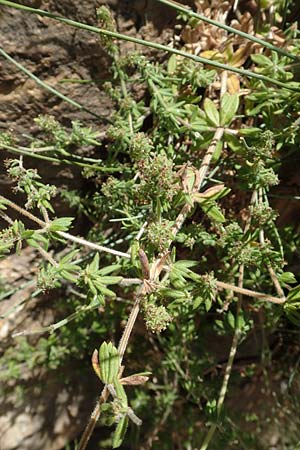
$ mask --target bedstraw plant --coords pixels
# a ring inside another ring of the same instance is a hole
[[[111,447],[138,448],[258,449],[264,444],[257,426],[255,442],[232,406],[226,406],[226,398],[231,386],[238,388],[240,376],[250,378],[261,369],[267,376],[272,367],[256,354],[256,363],[235,364],[238,349],[256,333],[270,334],[279,332],[283,325],[297,330],[300,322],[300,288],[290,268],[300,236],[289,227],[278,229],[274,195],[279,192],[280,168],[298,152],[300,84],[298,80],[299,31],[287,18],[293,3],[264,1],[258,22],[229,3],[218,1],[205,9],[207,2],[198,2],[197,13],[172,1],[156,0],[178,10],[178,23],[172,44],[168,46],[118,34],[112,12],[102,5],[97,11],[97,23],[91,26],[23,5],[1,0],[0,5],[46,16],[98,34],[99,42],[111,58],[111,80],[102,84],[115,107],[109,125],[96,118],[92,129],[75,120],[67,128],[50,114],[36,117],[39,134],[26,139],[4,131],[0,134],[0,145],[6,156],[5,168],[23,204],[0,195],[0,215],[6,225],[0,234],[0,251],[3,258],[30,245],[40,258],[40,268],[32,282],[35,296],[51,293],[67,300],[58,302],[59,320],[43,328],[18,330],[15,334],[20,351],[7,350],[2,359],[4,381],[20,376],[19,364],[42,365],[56,371],[68,360],[80,360],[82,365],[92,363],[102,391],[77,448],[84,450],[99,419],[112,427]],[[43,180],[35,167],[37,159],[60,166],[79,167],[82,177],[88,180],[89,189],[69,191],[58,183],[55,187]],[[74,212],[73,217],[57,217],[53,200],[59,197],[68,203]],[[89,225],[81,237],[71,231],[77,216],[84,217]],[[121,53],[122,38],[139,44],[135,52]],[[2,49],[1,54],[29,76],[33,76]],[[145,56],[142,45],[157,49],[155,59]],[[40,337],[35,347],[26,339],[33,334]],[[265,19],[273,13],[276,26],[271,27]],[[90,109],[67,99],[74,107]],[[12,294],[3,288],[2,300]],[[200,39],[203,29],[211,39]],[[296,445],[294,436],[286,449]],[[52,93],[66,99],[55,88]],[[222,352],[214,350],[216,341]]]

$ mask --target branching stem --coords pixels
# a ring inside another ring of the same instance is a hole
[[[227,289],[237,293],[262,300],[267,301],[272,303],[281,304],[285,303],[286,300],[284,295],[280,298],[272,296],[262,293],[237,286],[224,282],[220,281],[216,281],[216,286],[217,284],[218,289]]]
[[[61,231],[57,231],[56,233],[63,238],[87,247],[103,252],[109,253],[121,257],[130,258],[130,254],[122,252],[106,247],[97,244],[86,240],[83,238],[74,236],[69,233]],[[48,224],[37,217],[23,208],[19,206],[10,200],[0,195],[0,200],[1,200],[10,207],[14,209],[24,216],[28,218],[42,227],[42,228],[49,227],[49,224]]]
[[[144,286],[142,286],[136,295],[133,307],[130,313],[129,317],[119,344],[118,349],[120,355],[121,363],[125,352],[137,317],[140,309],[140,304],[142,299],[145,294],[144,290]],[[105,386],[91,415],[90,419],[79,443],[77,450],[85,450],[97,422],[100,416],[101,410],[101,406],[108,398],[109,394],[106,386]],[[212,141],[207,150],[200,167],[197,178],[198,182],[194,189],[196,191],[200,190],[202,186],[210,164],[212,156],[215,150],[217,143],[222,139],[224,132],[224,128],[218,128],[216,131]],[[172,230],[172,234],[174,238],[181,228],[184,222],[191,210],[191,206],[188,204],[184,205],[177,218],[174,226]],[[155,281],[159,276],[163,266],[162,262],[163,262],[168,252],[164,252],[152,263],[152,267],[158,268],[155,271],[155,278],[150,281]],[[168,243],[171,245],[172,241]]]

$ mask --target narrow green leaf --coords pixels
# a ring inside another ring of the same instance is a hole
[[[200,205],[202,209],[207,215],[209,218],[219,223],[222,223],[226,221],[226,219],[220,209],[216,204],[212,204],[207,202],[204,204],[200,204]]]
[[[243,151],[244,147],[242,144],[242,140],[237,137],[238,136],[232,135],[230,134],[225,132],[225,140],[229,148],[234,152],[239,152]]]
[[[66,255],[64,256],[60,259],[60,263],[66,264],[65,263],[69,262],[78,254],[79,250],[75,250],[73,251],[72,251]]]
[[[93,283],[97,290],[99,292],[105,296],[111,297],[115,297],[116,295],[117,294],[113,291],[109,289],[101,283],[96,280]]]
[[[232,312],[230,310],[227,315],[227,321],[230,327],[233,329],[235,328],[235,318]]]
[[[128,425],[128,420],[129,420],[127,416],[125,416],[121,418],[117,425],[116,429],[114,433],[112,445],[114,449],[120,447],[124,439]]]
[[[218,161],[222,153],[223,145],[223,141],[221,140],[219,141],[218,141],[216,145],[215,150],[212,156],[212,162],[215,163]]]
[[[63,218],[58,218],[53,220],[50,224],[49,227],[49,231],[55,232],[60,231],[67,231],[71,225],[74,218],[72,217],[61,217]]]
[[[180,290],[176,290],[168,288],[164,288],[159,290],[160,294],[166,297],[178,299],[183,299],[188,297],[188,293],[184,291]]]
[[[297,285],[297,286],[290,290],[287,297],[287,301],[285,305],[289,305],[287,304],[300,301],[300,285]]]
[[[60,273],[60,274],[64,279],[69,281],[73,283],[76,283],[77,279],[77,276],[75,276],[69,272],[65,270],[62,270]]]
[[[88,270],[91,272],[97,272],[99,268],[99,253],[96,253],[92,261],[88,266]]]
[[[203,302],[204,300],[204,298],[200,296],[197,296],[193,301],[193,310],[197,309]]]
[[[102,284],[107,285],[118,284],[123,278],[124,277],[118,276],[102,276],[100,279]]]
[[[99,350],[99,363],[101,374],[101,380],[106,384],[112,384],[114,380],[118,375],[120,366],[120,359],[117,348],[110,342],[109,343],[103,342]]]
[[[130,253],[131,255],[131,262],[134,267],[139,267],[139,259],[138,252],[140,247],[139,246],[139,242],[136,240],[134,240],[131,245]]]
[[[211,99],[207,98],[204,101],[204,110],[206,114],[207,118],[211,125],[218,127],[220,124],[220,118],[219,113],[216,107],[214,102]]]
[[[109,378],[109,355],[108,344],[105,342],[103,342],[99,350],[99,363],[101,374],[101,378],[104,383],[107,383]]]
[[[93,295],[97,295],[97,290],[95,286],[92,281],[88,278],[87,277],[86,284],[88,285],[89,289]]]
[[[183,289],[185,288],[187,283],[185,279],[181,276],[172,276],[170,273],[170,280],[173,286],[177,289]]]
[[[126,393],[124,388],[117,377],[115,377],[113,381],[113,384],[116,391],[117,396],[122,405],[123,408],[127,408],[128,404],[128,401]]]
[[[241,331],[244,328],[246,323],[245,320],[244,316],[243,311],[240,311],[237,317],[237,326]]]
[[[297,283],[297,281],[294,274],[291,272],[283,272],[279,277],[279,282],[281,283],[285,283],[292,284]]]
[[[175,262],[173,266],[174,267],[181,269],[183,269],[197,266],[199,263],[197,261],[189,260],[179,260]]]
[[[177,58],[175,54],[172,54],[169,59],[168,62],[167,68],[168,72],[168,74],[172,75],[175,72],[177,64]]]
[[[23,232],[22,235],[22,239],[28,239],[32,237],[34,233],[34,231],[32,230],[27,230]]]
[[[273,62],[267,57],[263,55],[259,54],[252,54],[251,57],[252,61],[259,65],[267,67],[273,66]]]
[[[105,300],[103,295],[99,294],[95,294],[97,295],[94,295],[89,305],[89,307],[93,308],[94,307],[100,306],[105,304]]]
[[[239,105],[239,97],[236,93],[232,95],[226,92],[222,97],[221,101],[220,116],[221,114],[220,122],[221,126],[227,126],[230,124],[234,117],[238,109]]]
[[[205,307],[207,312],[211,309],[212,303],[212,298],[208,297],[206,297],[205,300]]]
[[[254,127],[249,127],[247,128],[241,128],[239,131],[239,135],[244,136],[252,136],[256,137],[259,136],[262,131],[260,128]]]
[[[122,267],[121,266],[120,264],[114,264],[110,265],[100,269],[99,271],[99,275],[103,276],[118,270]]]

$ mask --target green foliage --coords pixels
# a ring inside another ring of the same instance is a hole
[[[101,346],[99,350],[99,356],[100,378],[104,384],[112,384],[119,373],[120,365],[120,360],[118,350],[113,346],[111,342],[108,343],[104,342]]]
[[[4,258],[15,250],[19,255],[25,245],[31,247],[41,255],[34,281],[38,286],[34,296],[41,292],[67,299],[58,307],[57,322],[35,333],[51,332],[34,344],[22,336],[16,350],[9,348],[3,356],[1,377],[4,382],[21,377],[23,363],[30,370],[38,365],[57,371],[70,360],[88,366],[92,348],[102,343],[91,359],[95,371],[111,398],[101,409],[103,422],[114,428],[111,444],[114,449],[124,445],[130,448],[147,445],[164,450],[170,449],[170,436],[174,436],[180,448],[204,448],[213,435],[212,448],[262,448],[260,430],[255,430],[258,442],[254,441],[232,407],[226,407],[225,395],[232,387],[238,389],[240,383],[270,369],[265,358],[267,335],[279,333],[286,323],[296,332],[300,322],[300,297],[298,269],[292,273],[300,242],[299,234],[292,227],[278,228],[276,221],[278,214],[274,200],[286,158],[294,157],[299,145],[299,85],[295,68],[286,54],[252,46],[251,53],[240,60],[235,52],[247,50],[247,46],[236,37],[222,41],[218,53],[208,53],[212,61],[228,61],[232,64],[251,66],[255,73],[295,88],[293,92],[266,84],[266,78],[230,78],[231,74],[205,68],[197,62],[174,54],[167,59],[151,59],[139,53],[122,54],[114,37],[116,30],[115,18],[106,6],[97,10],[99,26],[113,34],[100,35],[100,43],[111,58],[111,79],[103,87],[115,106],[111,125],[101,134],[75,120],[67,128],[51,115],[39,116],[35,121],[40,130],[36,138],[27,138],[26,146],[8,133],[0,133],[0,146],[19,156],[6,162],[8,174],[23,200],[22,205],[0,196],[0,216],[7,223],[0,233],[0,256]],[[82,179],[88,179],[83,192],[44,183],[36,168],[30,168],[28,156],[80,168]],[[238,346],[258,332],[264,341],[254,363],[233,366]],[[138,387],[128,396],[124,384],[144,384],[143,374],[123,377],[122,361],[125,349],[125,368],[139,368],[141,355],[145,355],[145,369],[154,375],[145,388]],[[54,198],[58,193],[76,213],[76,217],[56,217]],[[296,56],[300,45],[299,39],[286,31],[286,46]],[[144,419],[146,429],[138,436],[135,425],[127,434],[129,420],[140,426],[136,412]],[[72,235],[72,225],[80,226],[77,215],[86,221],[87,227],[80,230],[84,238]],[[199,20],[183,12],[189,30],[199,27]],[[107,340],[119,335],[128,317],[126,330],[118,347]],[[128,342],[140,306],[144,323],[137,321],[137,331]],[[9,217],[12,209],[20,216],[16,220]],[[285,6],[278,3],[277,15]]]
[[[48,264],[40,269],[37,282],[38,287],[44,290],[60,287],[62,280],[66,280],[72,283],[76,283],[79,270],[80,270],[80,266],[74,263],[73,259],[78,252],[77,250],[71,252],[60,259],[58,265]]]
[[[109,285],[117,284],[121,281],[122,277],[116,276],[110,276],[108,275],[121,267],[116,264],[99,269],[99,253],[96,253],[91,263],[87,265],[77,283],[81,286],[86,286],[88,289],[88,295],[93,301],[96,297],[99,303],[104,303],[104,296],[115,297],[116,293],[106,287]]]

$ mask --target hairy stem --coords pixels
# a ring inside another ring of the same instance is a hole
[[[216,280],[216,284],[219,290],[220,289],[227,289],[237,293],[262,300],[267,301],[272,303],[281,304],[285,303],[286,300],[284,294],[281,298],[270,296],[270,295],[251,290],[247,289],[224,282]]]

